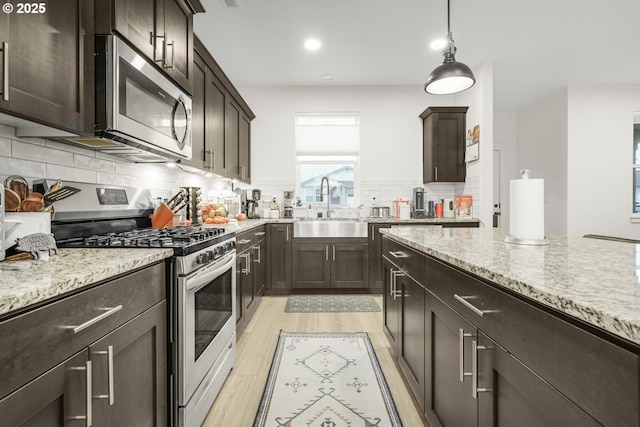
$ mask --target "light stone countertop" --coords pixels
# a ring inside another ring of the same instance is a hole
[[[640,345],[640,244],[636,244],[577,237],[548,235],[549,246],[533,246],[509,244],[503,242],[509,230],[489,228],[432,228],[403,227],[380,230],[388,237],[529,298]]]
[[[173,249],[153,249],[137,248],[133,249],[117,248],[101,248],[97,249],[58,249],[58,254],[52,254],[48,261],[27,259],[15,260],[6,260],[0,263],[0,316],[77,290],[88,285],[99,282],[160,261],[173,255]]]

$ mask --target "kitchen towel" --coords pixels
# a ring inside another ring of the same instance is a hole
[[[542,242],[544,239],[544,179],[529,179],[530,171],[525,169],[520,171],[523,179],[511,180],[510,185],[510,237],[521,241]]]

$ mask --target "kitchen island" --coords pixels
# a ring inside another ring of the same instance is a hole
[[[384,310],[385,333],[407,380],[432,425],[519,425],[524,418],[531,425],[631,425],[640,426],[640,280],[638,276],[640,245],[575,237],[548,235],[549,246],[531,246],[508,244],[503,241],[509,232],[501,229],[439,228],[400,227],[383,230]]]

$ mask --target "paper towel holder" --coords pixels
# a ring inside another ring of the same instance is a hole
[[[507,243],[523,245],[542,246],[550,244],[547,238],[540,239],[519,239],[510,235],[503,240]],[[520,171],[522,179],[529,179],[531,174],[531,170],[527,169],[521,169]]]

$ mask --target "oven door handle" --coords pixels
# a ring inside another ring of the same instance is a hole
[[[194,292],[207,285],[214,279],[226,271],[235,267],[235,250],[232,253],[228,254],[221,258],[216,262],[209,265],[202,270],[195,272],[192,276],[188,276],[185,287],[187,291]]]

